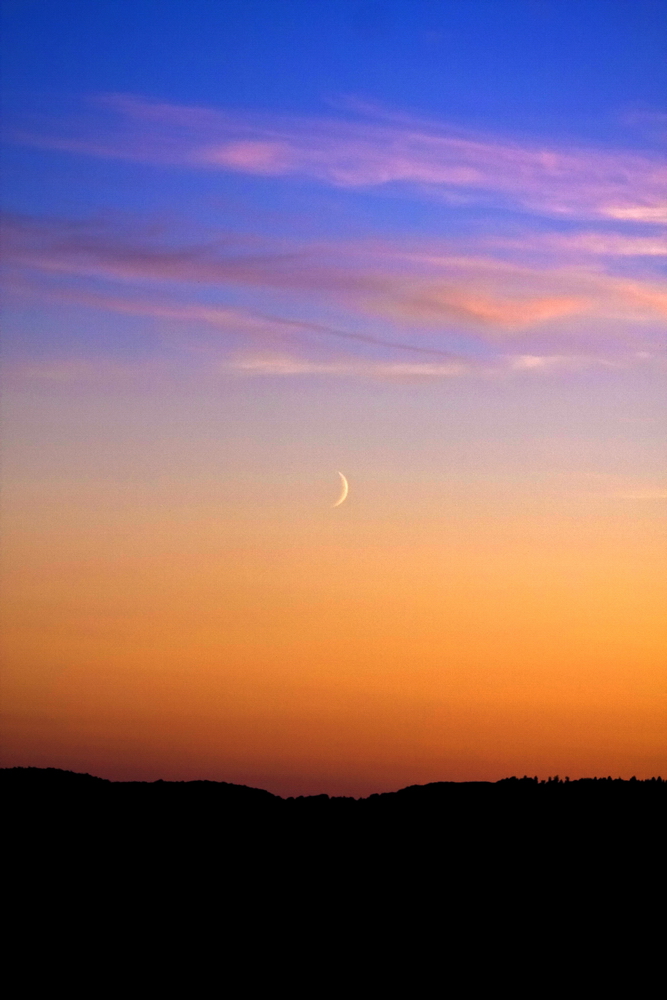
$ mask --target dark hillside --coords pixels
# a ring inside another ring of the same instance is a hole
[[[487,783],[434,783],[361,799],[318,796],[284,799],[262,790],[220,782],[117,782],[55,769],[17,768],[0,770],[5,832],[5,880],[15,912],[33,921],[37,900],[41,919],[57,927],[64,906],[77,914],[77,927],[85,927],[88,913],[104,921],[112,912],[141,939],[148,923],[168,936],[173,920],[216,950],[211,928],[224,925],[242,940],[246,925],[289,934],[285,913],[295,914],[299,933],[317,937],[318,921],[339,912],[342,930],[353,925],[363,937],[369,919],[411,926],[418,913],[422,922],[432,910],[464,936],[467,924],[504,927],[508,913],[521,914],[521,934],[541,935],[532,915],[541,913],[559,935],[558,914],[568,914],[562,927],[585,938],[592,920],[616,922],[621,899],[624,913],[645,912],[649,900],[660,895],[667,784],[658,778],[646,781],[601,779],[538,782],[526,778]]]
[[[667,785],[660,777],[644,781],[605,778],[575,780],[511,778],[495,782],[438,782],[358,799],[320,795],[283,799],[264,790],[222,782],[206,781],[174,782],[117,782],[58,769],[17,768],[0,770],[0,786],[7,811],[9,832],[25,842],[38,835],[52,841],[69,828],[84,829],[102,841],[114,834],[117,845],[152,829],[159,830],[159,843],[175,838],[196,838],[201,846],[234,836],[268,839],[308,832],[319,837],[343,833],[346,839],[371,832],[382,841],[395,837],[419,838],[423,844],[455,838],[468,848],[474,843],[496,845],[517,840],[538,842],[559,840],[560,851],[590,835],[598,838],[596,849],[601,852],[607,842],[640,837],[647,845],[664,821]]]

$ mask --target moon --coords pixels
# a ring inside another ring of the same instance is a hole
[[[338,507],[344,502],[348,495],[349,489],[349,485],[347,479],[341,472],[337,472],[340,477],[342,486],[342,492],[338,500],[331,507]]]

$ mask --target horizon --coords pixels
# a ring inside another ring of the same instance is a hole
[[[309,795],[283,796],[258,787],[231,783],[222,780],[200,779],[178,780],[165,780],[160,778],[149,781],[138,779],[122,780],[106,778],[86,772],[79,772],[50,767],[45,768],[16,766],[8,768],[0,767],[0,777],[23,776],[28,771],[33,777],[50,776],[57,780],[59,775],[74,778],[87,778],[107,784],[176,785],[220,785],[230,789],[244,789],[251,792],[261,792],[284,801],[299,799],[330,799],[343,798],[355,801],[365,801],[369,799],[395,795],[401,792],[414,792],[432,789],[436,786],[505,785],[561,786],[583,784],[596,784],[633,785],[637,784],[660,785],[665,783],[661,775],[638,780],[635,775],[627,779],[609,776],[589,776],[573,779],[556,775],[541,779],[537,776],[506,776],[495,781],[436,781],[420,785],[410,785],[357,798],[350,796],[331,796],[326,793],[313,793]],[[20,783],[14,787],[25,792],[30,790],[30,783]],[[43,784],[34,787],[43,791],[47,786]],[[11,790],[11,781],[8,786]]]
[[[2,767],[52,767],[122,780],[216,780],[279,793],[363,796],[436,781],[498,781],[511,774],[608,775],[642,779],[665,773],[667,622],[665,331],[667,238],[667,0],[386,0],[314,4],[301,0],[59,1],[35,5],[6,2],[3,11],[3,547],[4,639]]]

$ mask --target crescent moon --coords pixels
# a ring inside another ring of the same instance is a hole
[[[348,482],[345,476],[340,472],[338,472],[342,482],[342,491],[341,495],[337,501],[331,507],[336,507],[340,505],[344,502],[347,497],[349,491],[349,487]]]

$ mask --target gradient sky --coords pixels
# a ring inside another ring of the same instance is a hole
[[[57,766],[114,778],[209,778],[259,785],[280,793],[362,794],[435,780],[497,779],[512,774],[664,776],[667,752],[665,474],[667,4],[663,0],[101,0],[5,0],[3,16],[4,399],[3,584],[5,601],[2,765]],[[350,480],[350,497],[338,508],[339,470]]]

